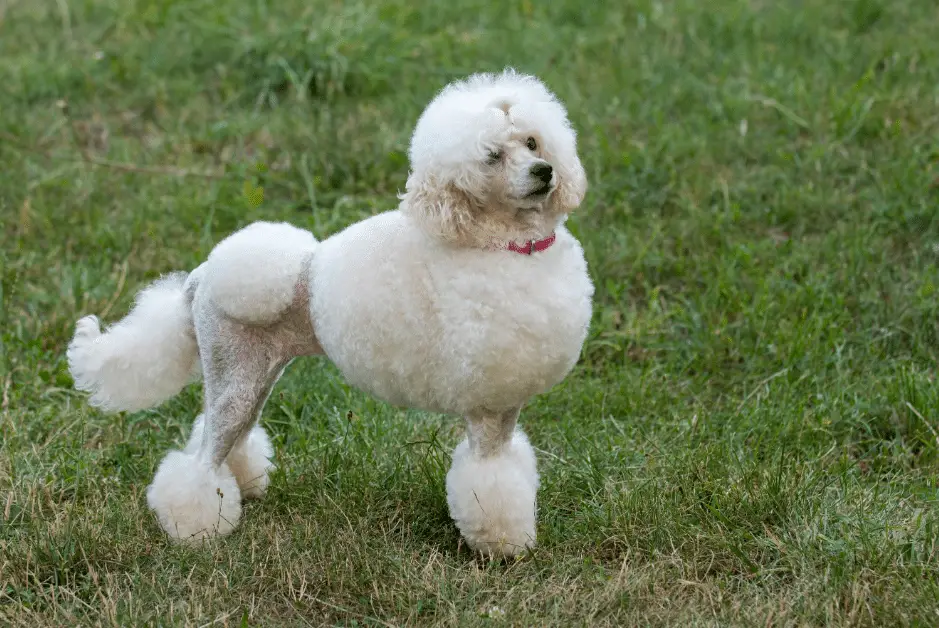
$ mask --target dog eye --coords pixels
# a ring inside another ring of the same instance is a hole
[[[487,163],[490,165],[494,165],[502,159],[503,155],[503,151],[491,151],[488,155]]]
[[[529,150],[534,151],[537,149],[537,145],[536,141],[533,137],[529,137],[527,140],[526,145]]]

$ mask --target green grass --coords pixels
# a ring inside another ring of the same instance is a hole
[[[114,624],[321,625],[936,625],[939,613],[939,14],[934,0],[652,1],[450,2],[283,0],[15,0],[0,5],[0,392],[0,624],[19,626]],[[575,373],[524,411],[522,422],[540,454],[539,547],[529,558],[509,564],[479,562],[462,547],[446,509],[443,480],[462,426],[456,419],[395,410],[349,388],[330,364],[313,358],[292,365],[262,417],[276,443],[278,469],[268,498],[248,507],[236,533],[201,550],[171,545],[147,509],[142,494],[163,454],[183,442],[201,401],[197,386],[157,410],[109,417],[94,411],[72,389],[63,354],[75,320],[86,312],[122,316],[138,288],[164,271],[193,268],[230,231],[257,219],[286,220],[324,237],[363,217],[393,207],[407,175],[406,146],[419,111],[451,78],[510,65],[540,75],[569,106],[592,189],[570,224],[583,243],[598,290],[591,333]]]

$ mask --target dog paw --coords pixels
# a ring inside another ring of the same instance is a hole
[[[257,499],[264,495],[270,482],[269,474],[274,466],[272,462],[273,454],[273,447],[265,430],[260,426],[255,426],[243,440],[232,451],[227,458],[227,462],[240,488],[243,498],[248,499]]]
[[[482,457],[471,450],[467,439],[460,443],[453,452],[453,465],[446,477],[447,496],[450,513],[462,535],[471,548],[486,555],[497,557],[514,556],[535,544],[536,496],[539,480],[535,465],[534,453],[525,435],[517,431],[512,440],[499,455]]]
[[[238,523],[241,513],[241,494],[237,483],[227,463],[215,468],[194,454],[180,451],[171,451],[160,464],[152,484],[147,488],[147,503],[155,513],[163,530],[172,538],[184,542],[191,542],[230,533]]]

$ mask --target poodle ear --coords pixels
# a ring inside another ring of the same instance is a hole
[[[554,203],[561,213],[569,213],[578,207],[582,202],[587,190],[587,180],[585,171],[578,157],[575,153],[569,163],[558,169],[559,183],[554,196]]]
[[[413,172],[408,180],[406,193],[401,197],[404,201],[403,208],[406,213],[423,225],[425,231],[450,242],[456,242],[466,239],[473,225],[476,206],[469,194],[459,188],[452,182],[441,184],[425,177],[417,177]]]

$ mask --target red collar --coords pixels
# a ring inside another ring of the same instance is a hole
[[[539,240],[531,240],[521,245],[511,242],[505,247],[508,250],[524,255],[532,255],[535,253],[544,251],[553,245],[556,239],[556,234],[554,232],[546,238]]]

